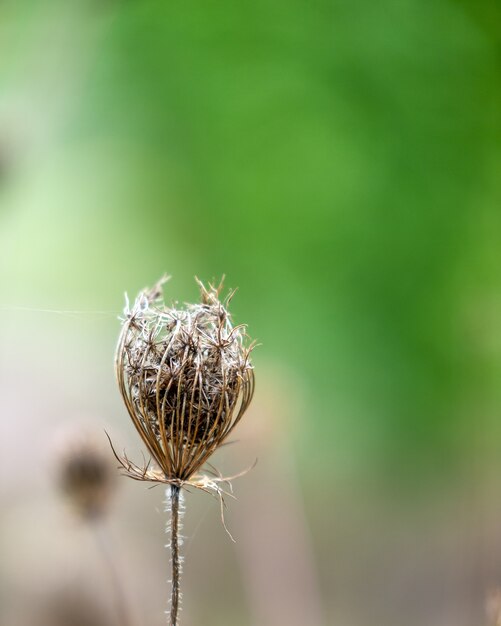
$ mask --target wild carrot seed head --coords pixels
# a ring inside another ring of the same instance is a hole
[[[153,288],[142,291],[131,308],[127,307],[116,355],[116,370],[119,387],[129,413],[140,435],[160,470],[159,480],[182,483],[189,480],[230,433],[250,403],[254,387],[253,369],[249,357],[253,345],[248,345],[245,326],[233,326],[228,308],[233,292],[222,302],[219,298],[220,289],[211,285],[207,288],[199,281],[201,302],[180,307],[169,307],[164,304],[162,294],[163,279]],[[142,479],[136,470],[129,473],[134,479],[155,480],[155,471],[145,467]]]

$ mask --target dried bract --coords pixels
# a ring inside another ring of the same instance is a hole
[[[252,398],[254,387],[253,369],[249,357],[253,345],[247,346],[245,325],[233,326],[228,308],[233,292],[223,302],[219,300],[220,287],[206,287],[198,280],[201,291],[201,302],[178,308],[165,306],[162,296],[163,279],[153,288],[142,291],[131,308],[127,307],[116,355],[116,372],[120,391],[133,422],[157,467],[139,467],[124,457],[118,459],[128,475],[136,479],[167,483],[181,486],[187,483],[200,488],[212,490],[220,479],[197,474],[202,466],[227,437],[241,418]]]

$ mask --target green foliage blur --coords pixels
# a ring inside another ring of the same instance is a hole
[[[181,300],[195,297],[194,274],[207,281],[225,274],[228,287],[240,287],[234,303],[236,321],[248,321],[250,334],[263,344],[256,352],[256,365],[271,363],[281,368],[301,397],[302,409],[291,427],[304,471],[359,472],[370,462],[391,480],[413,480],[428,473],[444,477],[484,454],[496,462],[501,443],[499,376],[501,372],[501,133],[501,6],[494,0],[282,1],[233,2],[141,0],[3,0],[0,4],[0,278],[2,306],[119,311],[125,289],[132,295],[167,271],[174,277],[167,295]],[[114,338],[117,324],[111,317],[102,334]]]

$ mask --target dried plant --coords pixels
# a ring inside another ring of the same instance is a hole
[[[101,445],[86,432],[76,432],[72,433],[65,433],[59,442],[59,451],[57,457],[58,482],[63,492],[79,514],[86,519],[95,519],[100,518],[107,512],[115,486],[116,472]]]
[[[179,551],[179,534],[182,509],[182,488],[194,487],[218,496],[223,510],[225,490],[220,486],[235,477],[223,477],[212,468],[202,473],[202,467],[217,448],[221,446],[243,415],[253,396],[255,378],[249,356],[254,344],[247,345],[245,325],[233,326],[228,309],[234,290],[221,302],[219,296],[222,285],[206,287],[198,280],[202,302],[178,308],[165,306],[162,296],[163,278],[157,285],[140,293],[131,308],[127,303],[116,354],[116,372],[119,388],[130,416],[152,458],[141,468],[126,457],[115,454],[125,474],[136,480],[167,484],[167,509],[170,513],[172,584],[170,619],[172,626],[177,625],[180,598],[179,585],[181,562]]]
[[[57,456],[58,476],[60,487],[84,522],[86,522],[92,533],[98,551],[108,576],[113,595],[117,620],[120,626],[126,626],[130,623],[126,595],[123,589],[121,577],[111,547],[111,541],[105,524],[105,520],[116,484],[116,470],[102,445],[86,431],[65,432],[59,441],[59,452]]]

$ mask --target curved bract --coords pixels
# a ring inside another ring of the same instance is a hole
[[[249,357],[254,344],[247,345],[245,325],[233,326],[228,308],[233,292],[222,302],[219,298],[220,287],[206,287],[198,280],[201,291],[201,302],[171,309],[164,304],[162,294],[163,279],[153,288],[142,291],[131,308],[127,307],[116,353],[116,373],[121,394],[134,424],[159,469],[141,469],[125,459],[120,461],[130,475],[136,479],[183,483],[189,481],[232,431],[249,405],[254,391],[254,372]]]

